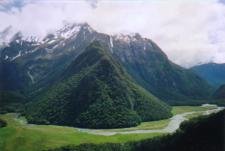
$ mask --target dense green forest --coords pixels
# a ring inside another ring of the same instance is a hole
[[[25,114],[30,123],[64,125],[84,127],[95,128],[112,128],[136,126],[143,121],[157,120],[171,117],[171,107],[170,107],[152,95],[144,89],[138,86],[125,71],[120,64],[115,61],[112,57],[98,42],[94,42],[69,66],[55,84],[52,85],[47,91],[42,93],[36,100],[27,105]]]
[[[224,84],[220,86],[214,93],[212,97],[212,99],[215,100],[213,101],[219,105],[224,106],[225,106],[225,84]]]
[[[224,120],[225,122],[225,112],[224,110],[220,112],[209,116],[195,118],[187,122],[184,122],[176,133],[170,135],[153,138],[141,141],[122,144],[118,143],[98,144],[83,144],[79,146],[67,146],[56,149],[50,150],[47,151],[116,151],[152,151],[150,150],[157,151],[224,151],[224,142],[225,128],[224,130],[225,125]]]
[[[216,99],[225,99],[225,84],[223,85],[222,85],[217,89],[213,95],[213,98]]]
[[[22,110],[23,106],[22,104],[26,102],[26,98],[18,92],[8,91],[0,91],[0,113],[15,112],[20,112]]]
[[[4,120],[0,119],[0,128],[5,127],[7,124]]]

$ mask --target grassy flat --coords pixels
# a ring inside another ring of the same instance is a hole
[[[76,128],[59,126],[49,125],[28,125],[23,118],[17,118],[17,114],[5,114],[0,116],[0,118],[6,121],[8,125],[4,128],[0,128],[0,151],[40,151],[44,149],[60,147],[66,145],[78,145],[84,143],[104,143],[109,142],[118,143],[122,143],[130,141],[136,141],[161,135],[164,135],[159,133],[137,134],[128,134],[108,136],[95,135],[82,132],[78,131]],[[136,127],[120,129],[116,129],[116,131],[144,130],[155,129],[161,129],[167,126],[170,120],[166,118],[166,120],[155,121],[149,122],[144,122]],[[204,111],[209,109],[209,107],[203,107],[177,106],[173,108],[173,114],[178,114],[186,112],[199,111]],[[106,131],[113,131],[111,130],[103,130]]]
[[[71,144],[78,145],[84,143],[100,143],[113,142],[115,143],[120,142],[135,141],[153,137],[160,135],[162,135],[158,133],[150,134],[134,134],[120,135],[106,136],[94,135],[80,132],[74,128],[58,126],[46,125],[26,125],[21,121],[14,118],[14,114],[6,114],[0,116],[0,118],[5,120],[8,124],[7,127],[0,128],[0,150],[3,151],[40,151],[44,149],[53,148]]]
[[[128,128],[114,129],[105,130],[103,131],[108,131],[121,132],[126,131],[141,130],[148,130],[157,129],[161,129],[167,126],[170,120],[171,119],[167,119],[163,120],[155,121],[147,122],[143,122],[139,125],[135,127]]]
[[[142,130],[148,130],[157,129],[161,129],[167,126],[170,120],[171,119],[164,119],[166,120],[162,120],[147,122],[143,122],[139,125],[135,127],[127,128],[116,129],[104,130],[105,131],[113,131],[118,132],[125,131]],[[209,109],[214,109],[217,107],[211,106],[204,107],[200,106],[174,106],[172,109],[172,111],[173,115],[180,114],[188,112],[202,111],[211,110]],[[190,118],[202,115],[202,113],[194,113],[189,115],[185,116],[188,118]]]
[[[211,110],[209,109],[214,109],[217,107],[211,106],[204,106],[206,107],[198,106],[174,106],[172,110],[172,113],[173,115],[180,114],[188,112],[202,111]]]

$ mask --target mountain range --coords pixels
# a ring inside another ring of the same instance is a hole
[[[221,99],[225,100],[225,84],[223,85],[222,85],[215,91],[214,96],[215,99]]]
[[[217,88],[224,84],[225,84],[225,64],[209,63],[205,64],[204,64],[192,67],[191,69],[197,74],[204,79],[210,84],[214,87]]]
[[[26,102],[22,110],[29,120],[34,123],[54,124],[96,128],[125,127],[137,125],[142,121],[156,120],[171,117],[170,108],[166,103],[173,104],[183,104],[198,103],[199,100],[207,100],[214,90],[206,81],[191,70],[183,68],[171,62],[163,51],[152,40],[145,38],[138,34],[128,35],[109,35],[97,32],[87,24],[83,24],[68,24],[54,33],[48,34],[44,39],[40,40],[34,37],[26,38],[20,33],[15,34],[10,43],[1,47],[0,52],[0,89],[2,97],[2,108],[19,102],[10,100],[7,96],[13,97],[13,100],[22,100]]]

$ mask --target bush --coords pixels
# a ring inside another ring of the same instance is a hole
[[[7,124],[4,120],[0,119],[0,129],[2,127],[6,127],[7,125]]]

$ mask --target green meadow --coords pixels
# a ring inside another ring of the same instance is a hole
[[[70,145],[77,145],[85,143],[93,143],[97,144],[102,143],[123,143],[131,141],[137,141],[161,135],[166,135],[159,133],[137,134],[119,134],[110,136],[106,136],[90,134],[82,132],[75,128],[69,127],[49,125],[38,125],[26,124],[25,119],[22,117],[17,118],[17,114],[10,113],[8,114],[0,115],[0,119],[1,119],[7,122],[7,126],[0,129],[0,151],[40,151],[45,149],[56,148],[61,146]],[[113,131],[123,131],[136,130],[140,129],[144,130],[151,129],[160,129],[166,127],[170,120],[166,118],[166,120],[155,121],[149,122],[142,122],[139,126],[130,128],[117,129],[113,129]],[[210,109],[211,107],[186,106],[185,106],[175,106],[172,111],[174,115],[186,112],[199,111],[204,111]],[[103,131],[112,131],[111,129]]]

